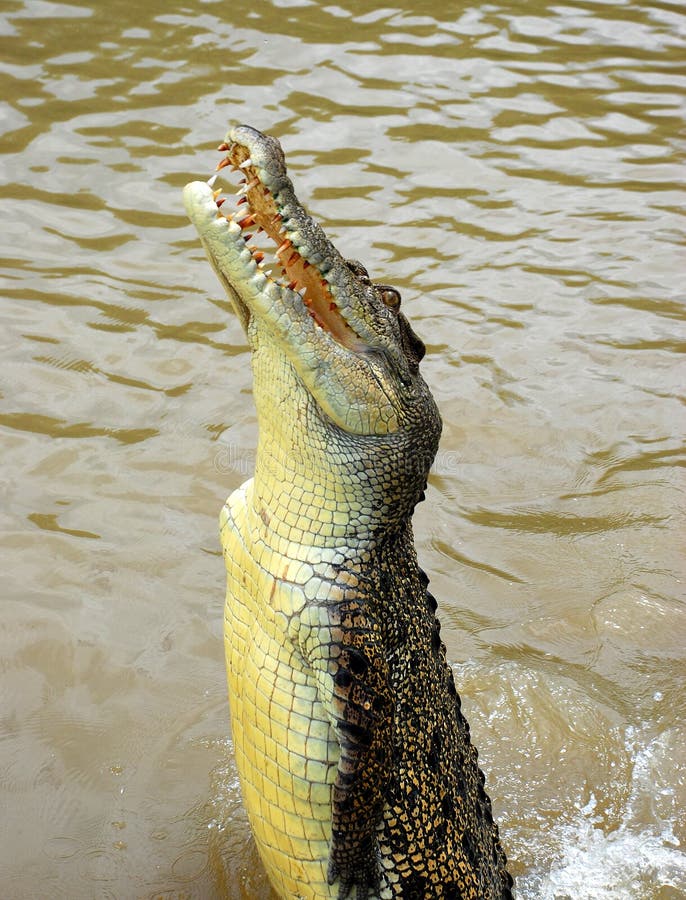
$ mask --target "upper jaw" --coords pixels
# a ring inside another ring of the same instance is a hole
[[[243,297],[242,285],[251,282],[262,291],[267,284],[272,293],[280,293],[283,303],[301,316],[307,315],[321,328],[348,349],[363,352],[374,336],[354,308],[353,295],[359,289],[344,260],[316,222],[311,219],[297,199],[286,170],[283,154],[278,141],[247,126],[238,126],[232,129],[219,149],[226,154],[216,169],[230,168],[242,176],[241,184],[232,199],[214,191],[211,202],[210,192],[196,183],[186,188],[185,198],[188,214],[197,227],[221,279],[233,289],[230,293],[237,302],[237,311],[244,324],[250,312],[250,291]],[[220,233],[215,226],[211,245],[203,236],[208,233],[208,217],[216,217],[220,228],[227,225],[222,243],[234,245],[234,254],[219,251]],[[267,268],[271,259],[272,271]]]

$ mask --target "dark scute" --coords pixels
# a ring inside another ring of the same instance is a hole
[[[362,675],[367,671],[369,663],[365,656],[359,651],[353,648],[348,651],[349,659],[349,667],[351,672],[355,675]]]
[[[465,778],[462,772],[455,772],[455,782],[457,791],[460,796],[465,797],[467,796],[467,787]]]
[[[388,646],[391,651],[402,647],[407,641],[409,634],[409,629],[407,623],[400,621],[393,621],[389,623],[388,636]]]
[[[429,767],[432,771],[436,771],[438,769],[440,762],[440,748],[441,742],[439,730],[435,730],[432,736],[431,744],[427,758],[427,762]]]
[[[465,855],[472,865],[475,865],[477,860],[473,839],[466,831],[462,836],[462,845]]]
[[[432,896],[430,887],[427,883],[425,876],[417,872],[411,872],[408,876],[402,880],[402,897],[408,900],[424,900]]]
[[[431,592],[427,591],[426,594],[426,600],[427,606],[430,610],[430,611],[435,613],[437,609],[438,604],[436,599]]]
[[[381,695],[377,695],[372,702],[372,707],[375,712],[380,712],[385,709],[387,704],[387,700]]]
[[[337,686],[344,688],[349,687],[352,682],[352,675],[346,669],[340,668],[334,677],[334,680]]]
[[[352,743],[360,744],[368,747],[371,742],[371,736],[368,729],[339,719],[338,724],[339,729],[347,736]]]
[[[440,629],[433,628],[432,637],[432,646],[435,651],[438,651],[442,644],[440,637]]]
[[[461,888],[457,885],[446,885],[444,893],[445,900],[464,900],[464,894]]]

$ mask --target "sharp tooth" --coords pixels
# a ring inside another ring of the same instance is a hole
[[[219,171],[225,167],[231,165],[231,163],[230,158],[226,157],[218,163],[216,167],[216,171],[218,172]]]
[[[226,198],[222,197],[222,198],[217,199],[216,203],[217,207],[221,207],[221,205],[225,202]]]
[[[252,215],[248,215],[238,221],[239,226],[243,229],[247,227],[251,226],[255,224],[255,220]]]
[[[244,169],[249,167],[253,165],[252,160],[248,157],[245,161],[239,164],[238,168],[240,169]]]
[[[207,182],[207,183],[210,187],[214,187],[213,186],[216,181],[218,177],[218,174],[215,174],[209,178]]]
[[[248,202],[248,198],[246,196],[242,196],[237,202],[237,205],[240,205]]]
[[[286,239],[278,248],[275,252],[277,256],[279,255],[287,249],[292,245],[291,239]]]
[[[218,152],[225,152],[229,150],[230,149],[229,145],[225,142],[221,143],[223,144],[220,144],[218,148],[217,147]]]
[[[290,282],[289,281],[288,288],[293,291],[295,290],[297,285],[297,280],[294,280]]]

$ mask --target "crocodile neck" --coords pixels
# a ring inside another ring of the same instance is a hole
[[[313,495],[314,502],[302,506],[296,516],[290,515],[288,504],[292,506],[293,490],[285,490],[277,494],[260,479],[256,470],[255,478],[244,485],[246,504],[244,540],[254,547],[263,547],[269,551],[260,560],[261,568],[276,580],[298,584],[305,589],[307,602],[324,603],[353,598],[363,603],[382,620],[387,616],[403,616],[426,600],[426,578],[418,566],[411,518],[400,521],[391,529],[355,527],[339,514],[333,522],[326,509],[327,498],[317,492],[321,486],[320,482],[303,481],[302,496]],[[398,587],[401,583],[404,608],[395,609]],[[274,459],[269,459],[270,472],[274,471]],[[285,469],[285,478],[292,474]],[[297,563],[307,564],[298,569]],[[294,495],[301,495],[299,487]]]
[[[288,362],[283,360],[275,377],[273,359],[265,367],[260,353],[253,353],[252,360],[259,434],[251,499],[255,511],[278,539],[303,548],[328,548],[359,559],[379,545],[390,545],[393,540],[406,547],[405,535],[410,534],[413,508],[423,496],[427,473],[435,453],[437,440],[417,449],[411,460],[412,466],[421,468],[420,479],[408,480],[397,467],[407,463],[394,459],[394,444],[389,440],[387,455],[379,449],[383,440],[377,436],[357,437],[353,449],[349,436],[332,422],[322,430],[322,414]]]

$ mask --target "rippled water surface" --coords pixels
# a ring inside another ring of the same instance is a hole
[[[686,613],[684,605],[684,389],[683,114],[686,19],[680,2],[595,2],[459,5],[418,3],[374,8],[360,2],[140,3],[6,1],[0,14],[2,252],[0,410],[3,566],[0,641],[0,895],[4,898],[270,898],[240,805],[228,724],[221,632],[224,577],[216,518],[224,497],[250,474],[256,433],[244,337],[181,209],[182,184],[210,173],[228,122],[244,121],[280,137],[299,193],[347,256],[365,260],[373,274],[402,288],[407,313],[431,350],[423,368],[445,416],[444,441],[416,525],[420,555],[440,599],[444,631],[522,898],[671,900],[686,896]]]

